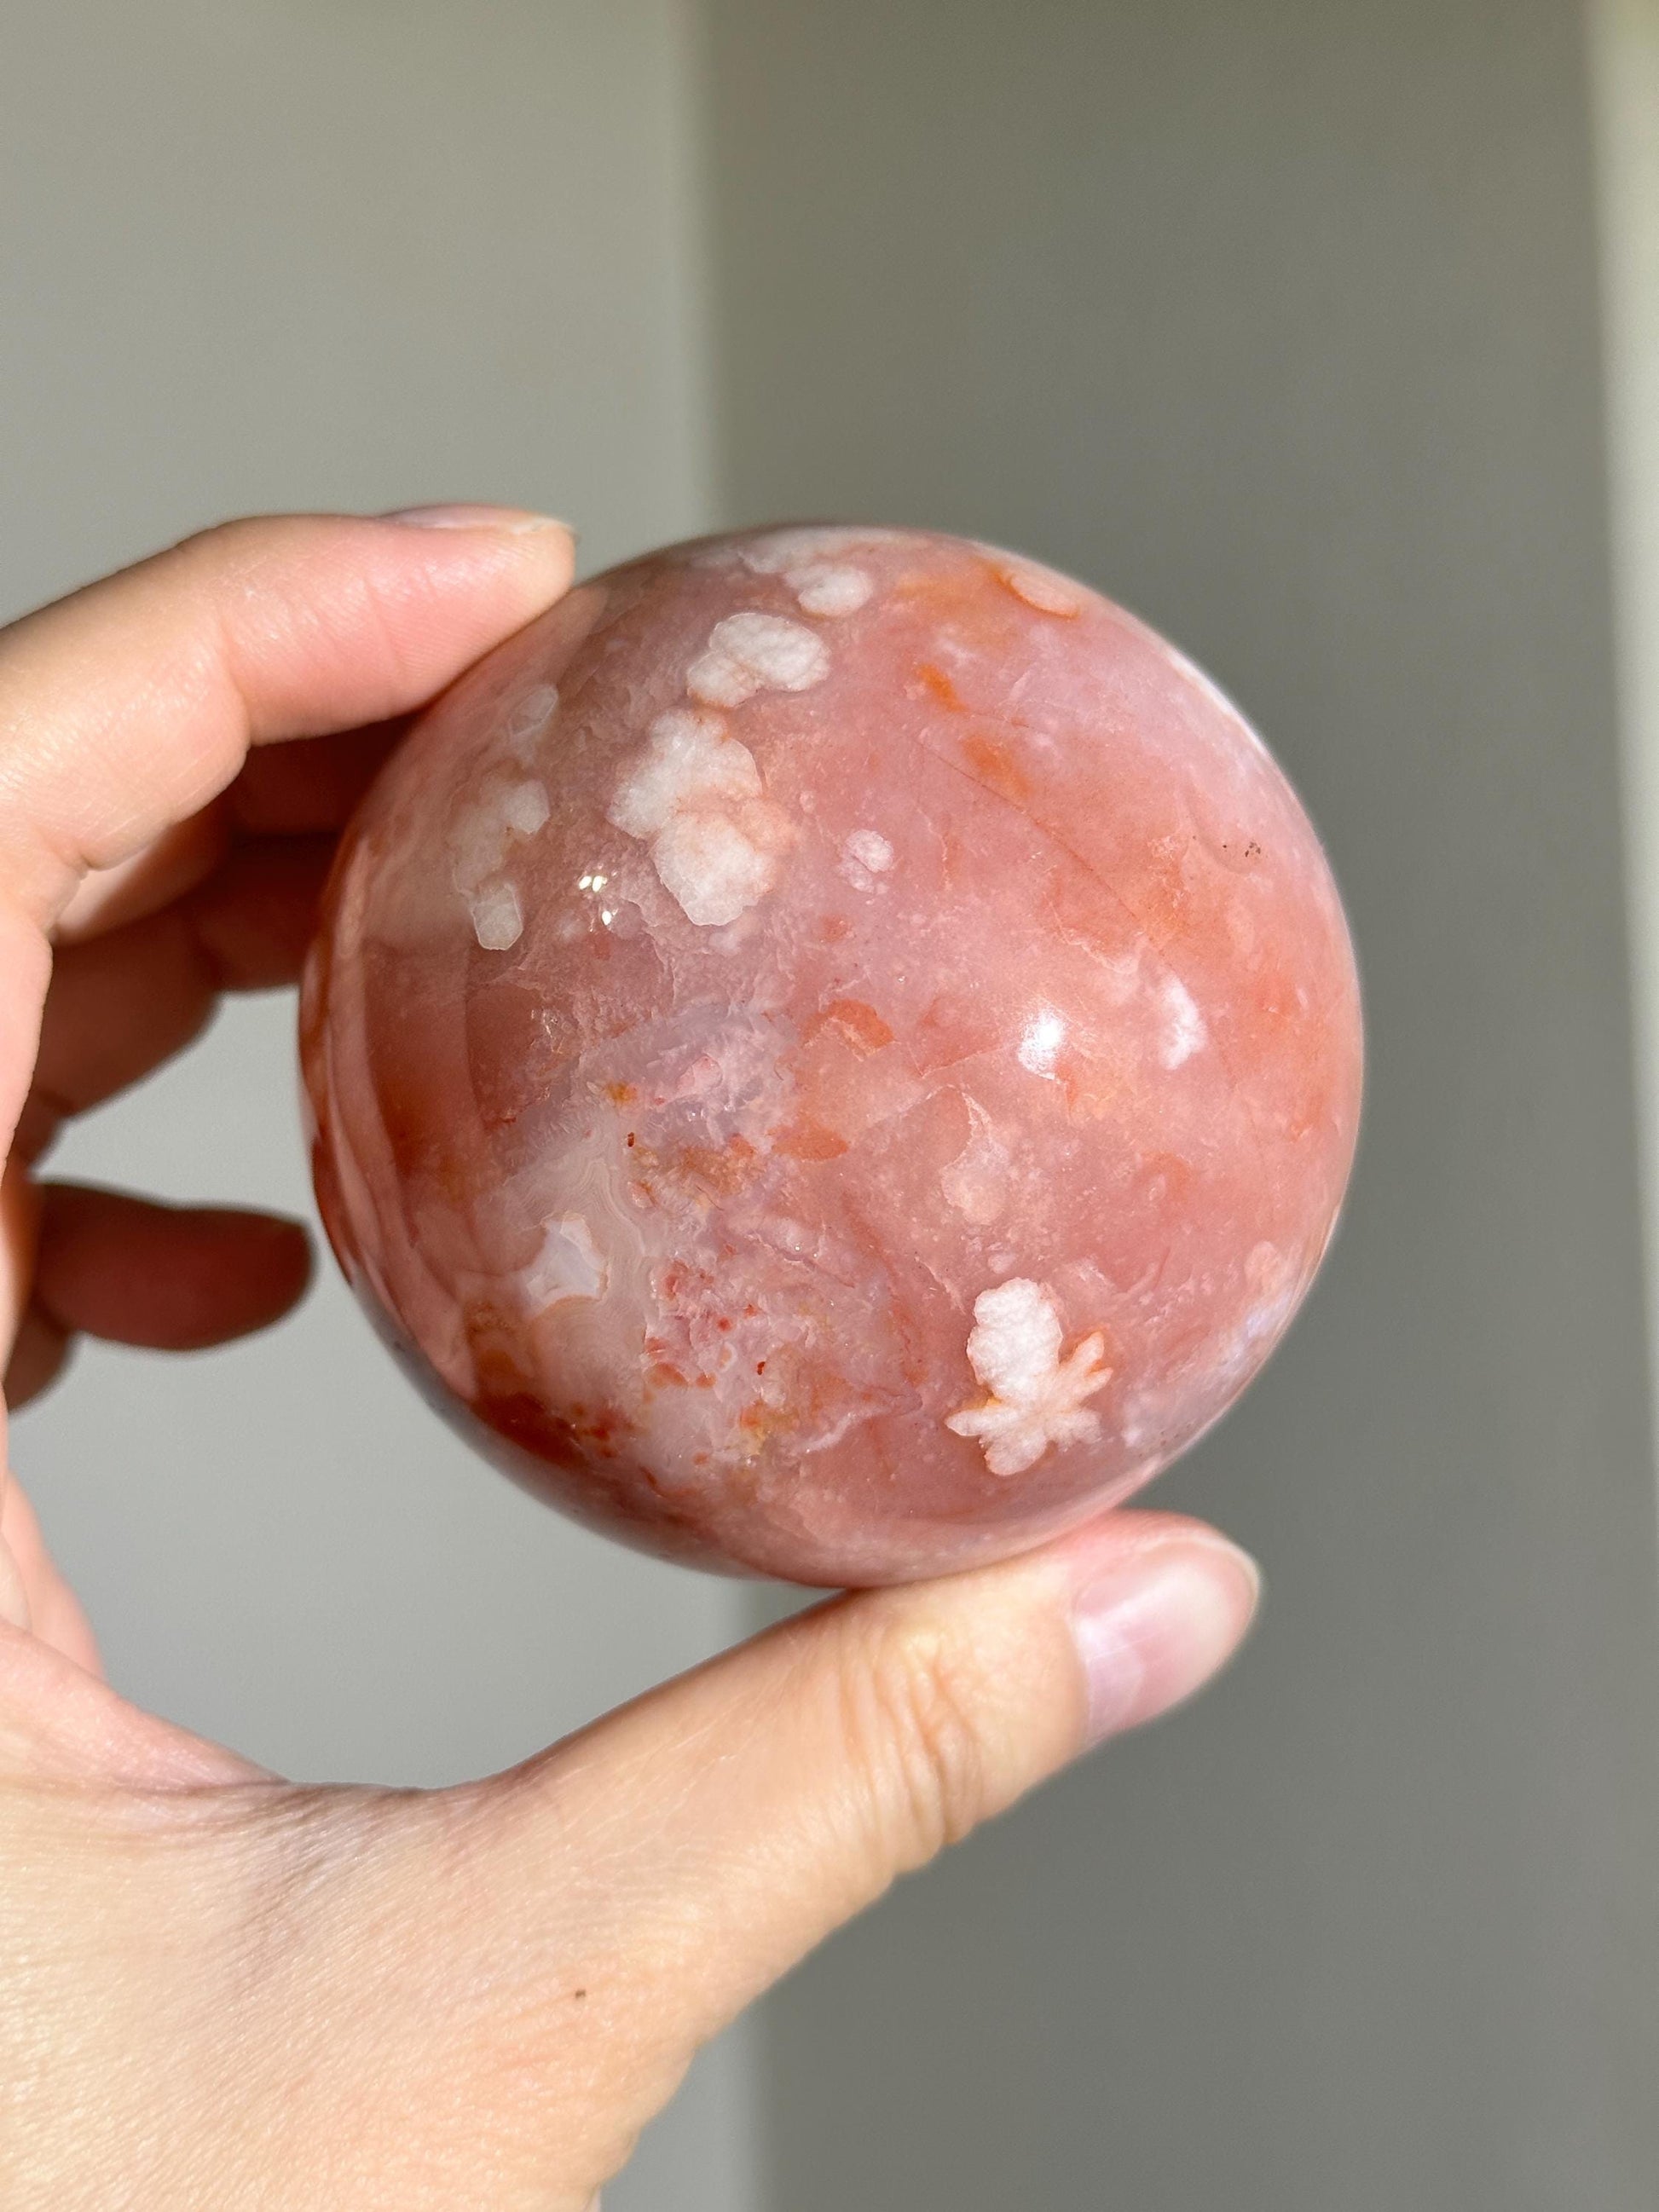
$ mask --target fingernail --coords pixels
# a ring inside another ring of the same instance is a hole
[[[442,530],[488,530],[520,536],[550,530],[561,530],[574,536],[568,525],[555,518],[527,511],[488,505],[459,503],[419,506],[388,512],[375,519],[411,526]]]
[[[1255,1613],[1260,1593],[1260,1571],[1247,1554],[1219,1538],[1160,1544],[1131,1561],[1081,1583],[1073,1599],[1073,1627],[1088,1688],[1087,1741],[1090,1746],[1158,1717],[1194,1692],[1222,1667],[1241,1644]]]

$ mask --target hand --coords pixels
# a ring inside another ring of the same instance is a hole
[[[185,2207],[577,2212],[620,2165],[700,2045],[838,1923],[1095,1741],[1160,1712],[1207,1679],[1241,1639],[1255,1602],[1250,1565],[1215,1533],[1164,1514],[1114,1515],[1041,1554],[929,1585],[836,1600],[650,1695],[502,1777],[438,1793],[295,1787],[131,1706],[101,1681],[89,1632],[15,1482],[0,1512],[0,2200],[13,2212]],[[0,1346],[12,1346],[8,1395],[44,1384],[77,1331],[164,1348],[210,1343],[270,1322],[301,1294],[308,1268],[302,1231],[249,1212],[164,1206],[33,1177],[58,1123],[148,1072],[197,1031],[217,994],[294,978],[332,834],[411,710],[567,587],[572,547],[561,527],[489,509],[410,520],[267,519],[214,531],[0,632],[0,1119],[12,1139],[0,1223]]]

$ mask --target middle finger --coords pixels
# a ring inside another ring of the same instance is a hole
[[[268,988],[293,981],[300,971],[334,845],[330,836],[297,836],[249,839],[183,899],[156,914],[56,952],[44,1013],[34,1080],[18,1135],[27,1157],[37,1157],[63,1118],[85,1111],[135,1083],[190,1042],[207,1023],[220,992]]]

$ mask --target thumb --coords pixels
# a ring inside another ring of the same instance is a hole
[[[513,1772],[442,1800],[442,1819],[400,1841],[428,1929],[442,1929],[452,1987],[471,1987],[511,2015],[514,2063],[520,2070],[544,2033],[553,2067],[579,2014],[586,2058],[612,2086],[611,2142],[595,2145],[597,2179],[666,2097],[696,2048],[842,1922],[1091,1744],[1164,1711],[1203,1684],[1235,1650],[1254,1613],[1258,1579],[1249,1559],[1211,1530],[1170,1515],[1116,1514],[1037,1554],[928,1584],[856,1594],[799,1616],[638,1701]],[[483,2021],[475,2056],[496,2040]]]

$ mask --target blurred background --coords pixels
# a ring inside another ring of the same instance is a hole
[[[494,498],[569,516],[588,565],[720,523],[824,514],[944,526],[1027,548],[1133,605],[1206,664],[1268,736],[1325,831],[1358,934],[1371,1024],[1369,1121],[1345,1231],[1312,1304],[1266,1378],[1158,1494],[1218,1519],[1266,1562],[1267,1608],[1245,1659],[1202,1705],[1073,1772],[832,1943],[702,2065],[606,2202],[617,2212],[1638,2212],[1659,2201],[1659,1607],[1644,1318],[1643,1132],[1659,1120],[1659,0],[0,0],[0,616],[233,511]],[[17,1430],[15,1455],[125,1691],[290,1774],[433,1784],[499,1765],[741,1632],[781,1599],[642,1561],[565,1526],[472,1462],[393,1374],[328,1267],[305,1310],[270,1337],[179,1364],[96,1346]],[[307,1211],[288,1000],[239,1003],[185,1060],[74,1131],[59,1158],[76,1175]]]

